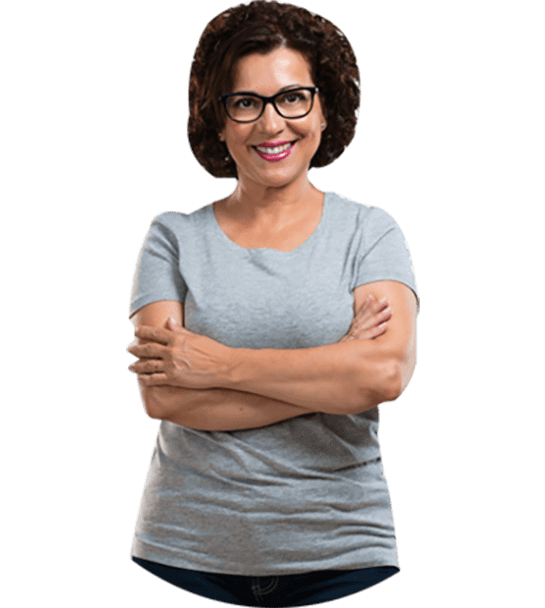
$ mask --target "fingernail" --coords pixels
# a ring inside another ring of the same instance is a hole
[[[172,315],[170,315],[169,318],[172,324],[177,325],[177,323],[175,319],[174,319]]]

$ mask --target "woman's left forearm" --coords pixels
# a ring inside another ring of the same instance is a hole
[[[377,310],[370,310],[365,303],[356,316],[349,332],[339,343],[303,349],[253,349],[228,347],[205,336],[201,336],[168,321],[166,328],[139,326],[134,333],[138,340],[147,340],[146,344],[132,344],[127,350],[141,359],[128,368],[139,375],[139,381],[144,387],[161,386],[177,386],[188,389],[226,389],[257,395],[317,412],[336,414],[348,414],[361,412],[397,398],[400,383],[399,348],[390,349],[383,321],[391,313],[381,312],[380,302]]]
[[[349,414],[366,410],[392,398],[392,367],[371,340],[355,340],[346,342],[304,349],[263,349],[257,350],[240,348],[232,349],[230,370],[220,381],[222,387],[256,394],[290,403],[315,411],[336,414]]]

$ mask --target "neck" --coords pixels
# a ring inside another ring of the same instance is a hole
[[[235,190],[225,201],[227,210],[241,221],[266,225],[281,223],[308,209],[309,205],[320,200],[323,194],[309,182],[305,175],[305,179],[300,182],[296,182],[284,187],[268,187],[243,181],[239,181]]]

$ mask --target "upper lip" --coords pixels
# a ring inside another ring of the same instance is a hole
[[[256,145],[256,147],[275,147],[287,144],[292,143],[292,141],[279,141],[277,142],[267,142],[261,143]]]

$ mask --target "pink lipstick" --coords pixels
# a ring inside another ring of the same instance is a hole
[[[265,142],[258,145],[260,146],[253,146],[259,156],[267,161],[274,162],[282,160],[289,156],[296,142],[283,141],[281,142]],[[268,147],[271,151],[265,151]]]
[[[261,143],[257,146],[255,147],[271,148],[278,147],[276,146],[281,146],[292,143],[292,141],[286,140],[287,141],[269,142],[265,142]]]

